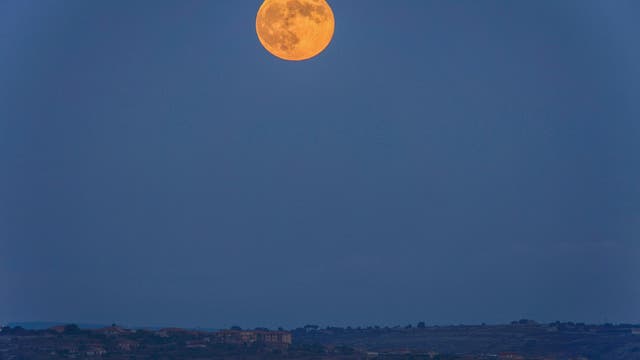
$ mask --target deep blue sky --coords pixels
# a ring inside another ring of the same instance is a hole
[[[545,320],[640,322],[640,5],[638,1],[512,1],[332,0],[337,26],[334,41],[318,58],[302,63],[283,62],[266,53],[255,36],[254,22],[259,0],[163,1],[0,1],[0,322],[42,320],[181,326],[295,326],[310,323],[341,325],[502,322],[524,317]]]

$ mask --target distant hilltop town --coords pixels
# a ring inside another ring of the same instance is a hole
[[[111,359],[130,359],[132,355],[137,359],[187,358],[192,355],[203,355],[224,354],[226,359],[247,351],[257,354],[276,354],[284,352],[292,343],[292,334],[287,331],[272,331],[267,329],[245,330],[237,328],[215,331],[205,331],[177,328],[165,328],[157,330],[144,330],[128,329],[117,325],[96,329],[82,329],[75,324],[55,326],[42,330],[29,330],[19,327],[12,328],[6,327],[0,328],[0,359],[36,359],[69,358],[78,359],[104,357]]]
[[[396,326],[340,327],[309,325],[288,331],[259,328],[250,330],[237,327],[214,331],[175,328],[153,329],[130,329],[115,325],[85,330],[76,325],[53,326],[39,330],[27,329],[18,326],[0,328],[0,360],[89,359],[168,359],[223,359],[227,360],[292,359],[354,360],[358,359],[487,360],[584,360],[589,359],[612,360],[640,360],[640,325],[624,324],[608,324],[596,325],[568,322],[542,324],[524,319],[503,325],[486,325],[428,326],[422,321],[416,325]]]
[[[284,331],[272,331],[267,329],[257,330],[247,330],[237,329],[223,330],[212,332],[207,332],[177,328],[166,328],[150,332],[160,338],[187,337],[202,338],[200,342],[203,345],[207,343],[250,346],[253,345],[260,345],[268,347],[281,347],[285,348],[292,344],[292,337],[290,332]],[[113,326],[100,329],[90,330],[92,333],[108,336],[123,336],[132,335],[146,330],[134,330],[112,325]],[[56,326],[49,329],[59,334],[68,333],[70,325],[64,326]],[[195,345],[193,342],[187,345]]]

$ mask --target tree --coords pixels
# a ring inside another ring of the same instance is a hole
[[[77,334],[81,331],[78,325],[74,324],[69,324],[64,327],[64,333],[69,334]]]
[[[417,328],[422,329],[426,328],[426,325],[424,321],[422,321],[417,324]]]

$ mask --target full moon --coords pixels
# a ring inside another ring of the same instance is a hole
[[[330,43],[334,33],[335,23],[333,12],[326,0],[265,0],[258,12],[256,19],[256,29],[259,40],[266,50],[275,56],[285,60],[298,61],[310,59],[323,51]]]

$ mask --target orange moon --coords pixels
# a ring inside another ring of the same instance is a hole
[[[321,53],[330,43],[334,34],[335,22],[333,12],[326,0],[265,0],[258,12],[256,19],[256,30],[259,40],[266,50],[275,56],[285,60],[296,61],[307,60]]]

